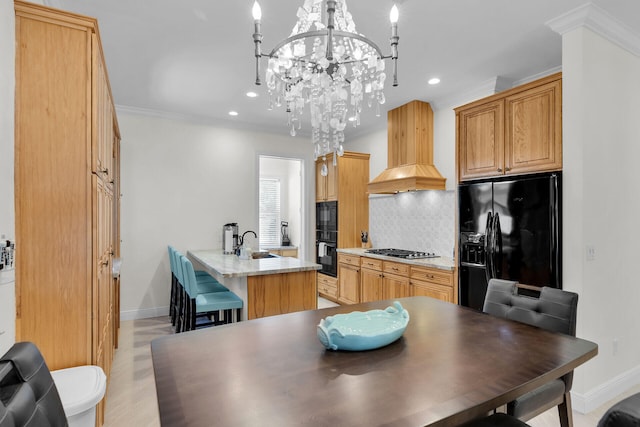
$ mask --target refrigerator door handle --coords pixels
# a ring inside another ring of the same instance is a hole
[[[486,261],[485,262],[485,272],[487,283],[492,277],[492,263],[493,259],[492,252],[492,239],[493,215],[490,211],[487,216],[484,245]]]
[[[502,254],[501,229],[500,225],[499,214],[496,212],[494,215],[492,229],[492,258],[491,275],[495,278],[499,277],[498,273],[498,269],[497,265],[501,265],[498,259]]]

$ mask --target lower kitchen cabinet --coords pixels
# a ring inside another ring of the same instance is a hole
[[[360,257],[351,255],[338,254],[338,302],[346,304],[355,304],[360,302]]]
[[[297,258],[298,256],[298,249],[296,248],[287,249],[281,248],[283,249],[269,249],[269,253],[280,256]]]
[[[454,296],[453,279],[453,275],[451,272],[423,267],[418,267],[412,266],[411,271],[411,280],[412,296],[426,296],[442,300],[447,302],[456,303]]]
[[[424,282],[415,280],[411,280],[411,296],[426,296],[437,299],[447,302],[453,302],[453,288],[426,282]]]
[[[362,257],[354,255],[338,253],[338,279],[333,278],[322,274],[318,274],[318,288],[320,294],[334,301],[344,304],[350,304],[408,297],[413,296],[426,296],[447,302],[456,303],[456,294],[453,284],[453,271],[445,270],[402,262],[390,261],[378,258]]]
[[[383,284],[382,261],[377,259],[362,257],[361,260],[361,302],[369,302],[381,300],[383,299]]]
[[[408,264],[388,261],[383,261],[383,299],[390,299],[401,298],[410,296],[410,282],[409,277],[410,265]]]
[[[321,296],[326,298],[332,301],[337,302],[338,296],[338,279],[321,273],[317,273],[317,280],[318,292]]]
[[[392,274],[384,273],[383,284],[382,299],[393,299],[407,297],[411,296],[410,286],[410,282],[409,277],[396,275]]]

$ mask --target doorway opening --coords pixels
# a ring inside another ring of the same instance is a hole
[[[286,248],[297,249],[297,257],[304,259],[303,249],[305,245],[303,232],[304,228],[303,220],[304,216],[303,192],[302,159],[276,157],[259,155],[259,240],[261,249],[281,249]]]

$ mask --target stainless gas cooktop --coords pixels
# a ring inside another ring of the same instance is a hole
[[[386,249],[369,249],[365,251],[367,253],[392,257],[408,259],[414,259],[435,258],[439,256],[434,253],[414,251],[409,250],[397,249],[393,249],[390,248]]]

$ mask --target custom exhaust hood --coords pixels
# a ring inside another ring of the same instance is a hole
[[[421,190],[444,190],[446,181],[433,164],[433,111],[428,103],[415,100],[388,112],[388,167],[379,175],[368,184],[368,193],[373,194],[391,194],[399,192]]]

